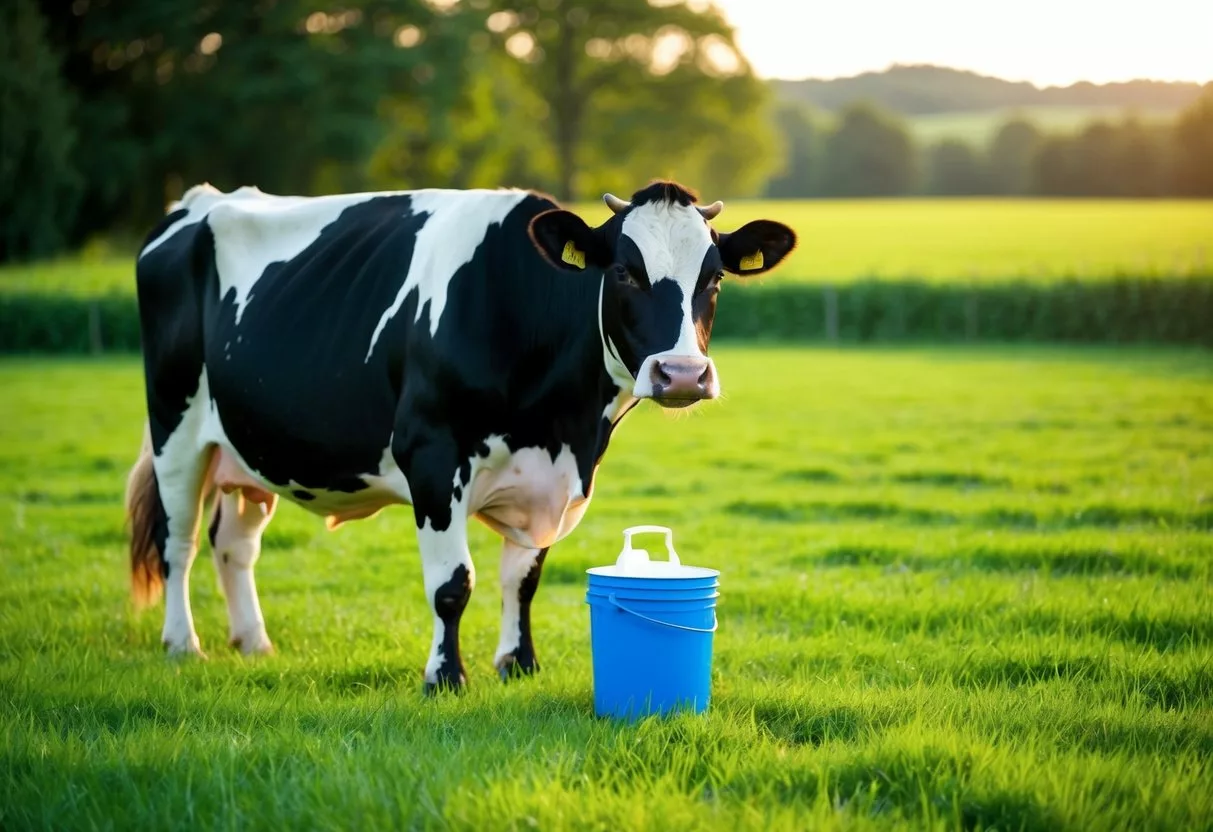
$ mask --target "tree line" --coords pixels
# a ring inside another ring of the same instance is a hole
[[[776,198],[901,196],[921,194],[947,196],[1011,195],[1113,197],[1213,197],[1213,84],[1207,85],[1200,96],[1168,123],[1145,122],[1128,114],[1118,120],[1098,120],[1075,132],[1050,132],[1020,116],[1005,121],[983,147],[953,137],[926,144],[916,140],[907,123],[894,114],[864,102],[850,104],[831,119],[823,118],[799,101],[783,101],[777,107],[774,118],[785,148],[784,165],[769,179],[764,195]]]

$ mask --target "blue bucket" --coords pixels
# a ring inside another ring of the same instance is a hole
[[[719,571],[682,565],[673,547],[671,529],[659,526],[637,526],[624,530],[625,547],[614,565],[588,569],[589,583],[586,600],[590,607],[590,618],[595,714],[630,719],[676,711],[703,712],[709,706],[714,633],[717,627],[715,612]],[[631,548],[633,533],[665,533],[669,561],[650,561],[647,552]]]

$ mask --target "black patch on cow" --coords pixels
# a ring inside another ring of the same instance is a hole
[[[658,279],[649,292],[622,292],[618,297],[618,311],[622,325],[620,332],[613,340],[620,352],[620,356],[634,376],[646,356],[667,352],[677,342],[683,318],[683,290],[676,281]]]
[[[253,469],[277,486],[298,483],[302,488],[354,493],[367,488],[358,475],[377,471],[397,417],[406,351],[402,336],[412,323],[418,295],[412,291],[384,329],[368,361],[367,350],[382,313],[391,305],[408,273],[418,232],[422,229],[429,214],[413,212],[409,196],[381,196],[346,208],[295,258],[269,265],[252,289],[237,325],[234,287],[211,308],[206,342],[210,389],[231,442]]]
[[[307,501],[311,501],[315,499],[315,495],[303,489],[295,489],[291,491],[293,496],[300,500]]]
[[[616,393],[602,365],[602,348],[596,323],[601,271],[567,272],[550,265],[526,238],[529,219],[550,206],[548,201],[528,196],[498,224],[487,228],[473,256],[450,280],[442,325],[433,337],[417,326],[407,336],[409,358],[391,451],[409,483],[418,528],[429,521],[434,530],[449,528],[455,484],[468,489],[475,459],[489,456],[488,436],[502,437],[510,453],[525,447],[545,448],[554,457],[565,444],[574,452],[582,482],[590,480],[598,446],[601,412]]]
[[[435,591],[433,602],[434,612],[443,623],[443,635],[441,644],[442,662],[436,672],[436,682],[427,682],[425,687],[427,692],[443,688],[457,689],[465,685],[466,677],[459,649],[459,624],[471,594],[470,576],[466,567],[461,564],[454,569],[450,578]]]
[[[658,180],[637,191],[632,195],[630,203],[633,207],[652,202],[676,203],[683,206],[689,206],[697,202],[697,196],[689,190],[675,182]]]
[[[137,260],[136,284],[150,431],[154,453],[159,454],[168,438],[180,424],[190,398],[196,393],[203,363],[204,323],[203,292],[213,270],[213,240],[208,226],[201,222],[185,226]],[[182,217],[185,212],[177,211],[165,218],[148,236],[149,242]]]
[[[215,503],[211,521],[208,528],[208,537],[212,547],[216,546],[216,541],[221,519],[221,500],[216,500]]]
[[[549,550],[545,548],[540,550],[531,568],[520,584],[518,592],[520,637],[518,646],[510,657],[506,658],[500,670],[503,681],[514,675],[530,675],[540,670],[534,647],[531,624],[531,606],[539,585],[544,561]]]
[[[649,291],[653,286],[642,253],[634,241],[629,236],[621,235],[617,243],[615,268],[613,274],[620,282],[622,291]],[[629,276],[638,286],[631,286],[624,280]]]
[[[456,485],[453,490],[453,496],[456,501],[461,501],[463,493],[463,487]]]

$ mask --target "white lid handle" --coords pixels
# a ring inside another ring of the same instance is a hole
[[[676,565],[680,565],[680,561],[674,549],[672,541],[672,530],[667,527],[655,525],[640,525],[627,528],[623,531],[624,539],[624,553],[632,551],[632,535],[637,534],[652,533],[665,535],[669,561]]]

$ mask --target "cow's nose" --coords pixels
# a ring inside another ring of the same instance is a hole
[[[660,402],[681,405],[689,404],[697,400],[714,398],[716,393],[714,366],[711,359],[701,357],[679,356],[653,362],[650,375],[654,399]]]

